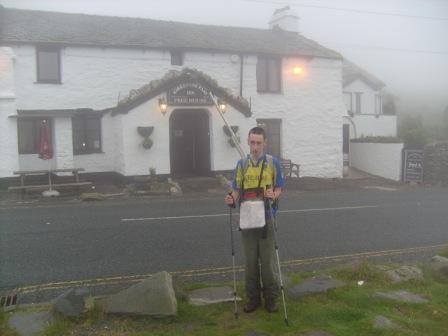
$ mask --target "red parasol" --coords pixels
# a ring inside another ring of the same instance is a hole
[[[50,128],[46,119],[41,124],[39,138],[39,146],[38,150],[39,158],[46,160],[51,159],[53,156],[53,150],[51,140]]]

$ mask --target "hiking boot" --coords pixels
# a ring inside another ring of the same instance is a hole
[[[268,299],[266,300],[265,301],[265,308],[267,312],[272,313],[279,311],[276,303],[274,299]]]
[[[244,308],[244,312],[249,313],[253,312],[254,311],[259,307],[261,303],[259,299],[250,299],[247,303]]]

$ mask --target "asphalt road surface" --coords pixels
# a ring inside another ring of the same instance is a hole
[[[9,290],[15,288],[33,288],[28,286],[61,282],[66,285],[104,279],[133,279],[163,270],[183,274],[223,272],[228,271],[231,264],[230,245],[229,210],[225,207],[221,195],[195,198],[112,200],[96,203],[87,203],[4,206],[0,209],[0,290]],[[374,189],[355,191],[308,192],[287,194],[283,197],[278,218],[278,237],[282,264],[291,266],[333,259],[337,261],[349,257],[376,255],[409,255],[425,251],[434,252],[448,244],[448,188],[408,187],[395,190],[382,190]],[[236,263],[242,265],[243,259],[239,232],[235,231]]]

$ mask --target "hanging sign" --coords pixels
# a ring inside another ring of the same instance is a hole
[[[213,101],[210,97],[209,90],[203,86],[198,83],[192,82],[185,82],[172,87],[168,92],[168,104],[171,105],[213,105]]]
[[[404,157],[404,171],[403,178],[404,182],[423,182],[423,150],[405,150]]]

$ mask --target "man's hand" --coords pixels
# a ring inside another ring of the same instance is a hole
[[[236,207],[235,200],[233,196],[232,197],[232,193],[230,193],[226,195],[224,200],[225,204],[229,206],[230,207]]]
[[[273,200],[277,197],[276,196],[272,188],[268,188],[266,189],[264,194],[265,198],[268,198]]]

